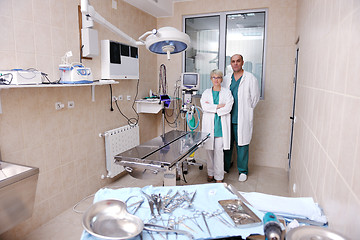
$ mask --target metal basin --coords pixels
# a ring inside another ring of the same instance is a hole
[[[31,217],[33,210],[37,184],[39,169],[37,168],[27,166],[0,161],[0,234],[10,229],[25,220]]]
[[[36,168],[20,165],[10,163],[6,162],[0,162],[0,183],[5,183],[7,182],[14,177],[19,178],[23,178],[29,175],[33,175],[31,174],[34,170],[36,173]],[[4,182],[3,180],[9,180]],[[37,171],[38,173],[38,168]]]
[[[138,217],[128,213],[126,209],[126,204],[119,200],[109,199],[111,200],[105,200],[94,203],[83,215],[83,226],[87,232],[96,237],[104,239],[118,239],[116,240],[130,239],[140,234],[144,227],[142,220]]]

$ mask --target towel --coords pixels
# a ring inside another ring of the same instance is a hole
[[[297,197],[299,198],[284,197],[266,194],[254,192],[248,193],[241,193],[245,198],[252,206],[258,210],[265,212],[271,212],[277,215],[293,218],[303,218],[312,220],[323,223],[327,223],[326,215],[323,215],[321,208],[315,203],[311,197]]]

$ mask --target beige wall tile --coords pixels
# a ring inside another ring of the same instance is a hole
[[[340,150],[338,137],[339,135],[340,137],[342,124],[338,124],[342,122],[344,105],[344,99],[337,95],[334,95],[332,101],[332,111],[330,121],[330,129],[328,143],[328,149],[327,151],[332,161],[337,164],[339,160],[340,156]]]
[[[15,68],[22,69],[27,69],[31,68],[36,65],[36,61],[35,54],[33,53],[24,53],[18,52],[16,55],[16,61]],[[12,69],[15,67],[11,68]]]
[[[344,115],[343,122],[343,128],[341,132],[340,139],[339,143],[341,151],[341,155],[338,164],[338,168],[341,174],[345,179],[348,184],[350,184],[353,176],[353,172],[352,170],[355,164],[355,162],[359,160],[355,158],[357,149],[359,145],[358,141],[359,131],[359,123],[358,119],[360,118],[360,112],[357,111],[360,105],[360,99],[345,99]]]
[[[57,168],[60,167],[61,163],[61,158],[59,146],[58,142],[56,142],[55,145],[51,144],[43,144],[43,153],[46,163],[46,168],[47,172],[50,171],[52,171]]]
[[[48,199],[48,201],[51,209],[50,213],[49,211],[50,218],[53,218],[61,213],[67,209],[67,206],[65,206],[65,195],[60,193],[57,193]]]
[[[33,0],[33,15],[34,21],[35,23],[51,25],[50,10],[50,4],[49,0]]]
[[[336,176],[336,177],[333,194],[333,198],[337,200],[335,202],[334,200],[335,206],[331,209],[327,209],[327,213],[329,217],[329,226],[335,230],[336,229],[337,231],[345,233],[347,224],[348,224],[347,221],[338,221],[338,213],[339,215],[338,209],[347,209],[348,205],[343,203],[348,203],[349,196],[350,192],[344,179],[339,175]]]
[[[53,69],[53,64],[51,56],[51,54],[47,55],[36,54],[36,65],[37,63],[36,69],[41,70],[41,72],[48,74],[48,79],[50,80],[44,79],[42,79],[42,82],[48,83],[53,81],[55,80],[51,77],[54,76]],[[41,90],[41,92],[45,92],[46,90],[45,91]]]
[[[42,204],[46,203],[46,199],[48,198],[47,190],[47,183],[46,174],[43,173],[47,170],[44,168],[40,168],[39,171],[38,181],[36,189],[35,203],[34,205],[35,207]],[[33,166],[31,163],[28,165]],[[47,213],[48,212],[44,213],[46,215]]]
[[[48,192],[47,200],[53,198],[62,192],[63,190],[61,178],[61,167],[58,167],[54,169],[47,172],[47,177],[46,175],[47,181],[47,194]],[[56,214],[54,215],[52,215],[52,217],[58,215]]]
[[[55,64],[58,66],[60,64],[60,60],[62,56],[64,56],[67,51],[69,51],[69,49],[67,49],[66,38],[66,31],[64,28],[52,27],[51,30],[51,35],[53,47],[53,53],[55,57],[58,57],[58,61]]]
[[[0,40],[0,51],[11,51],[15,50],[14,37],[14,28],[13,21],[11,17],[7,17],[3,16],[0,15],[0,22],[2,23],[0,26],[0,30],[2,34],[1,33]]]
[[[63,28],[65,25],[65,1],[62,1],[50,0],[50,13],[51,25],[59,28]]]
[[[35,228],[39,227],[40,226],[45,222],[46,222],[50,220],[50,216],[51,206],[49,206],[49,202],[47,201],[45,201],[40,204],[34,207],[34,214],[32,218],[32,227]]]
[[[17,19],[32,21],[33,19],[32,4],[32,0],[18,0],[17,2],[13,1],[13,9],[12,7],[13,12],[13,16]]]
[[[360,174],[358,174],[358,170],[360,166],[360,160],[359,162],[360,156],[360,141],[359,143],[360,135],[360,131],[358,131],[357,136],[358,136],[357,141],[356,148],[357,148],[355,156],[355,160],[353,170],[353,174],[352,172],[353,177],[351,185],[350,185],[354,192],[354,195],[358,198],[356,199],[360,199],[360,183],[359,185],[360,179]]]
[[[17,18],[16,17],[13,21],[14,25],[14,31],[15,41],[16,51],[18,52],[33,53],[35,52],[34,31],[34,25],[32,21],[26,20],[21,20]]]
[[[42,54],[51,55],[53,50],[52,48],[51,33],[51,29],[50,25],[46,24],[35,24],[34,26],[35,46],[37,55],[38,54]]]
[[[352,21],[350,33],[351,33],[350,51],[349,54],[347,74],[348,74],[347,82],[346,87],[346,93],[355,96],[359,97],[360,95],[359,91],[355,90],[359,88],[359,78],[357,77],[358,73],[356,69],[359,69],[360,60],[359,59],[359,53],[358,55],[356,51],[353,51],[353,49],[358,49],[360,46],[360,42],[356,40],[359,38],[360,34],[360,19],[359,12],[360,14],[360,9],[358,8],[354,13],[352,17]],[[357,2],[359,1],[354,1]]]
[[[61,180],[63,188],[67,191],[72,190],[70,191],[74,192],[74,189],[73,189],[76,184],[76,174],[75,163],[73,160],[71,163],[65,164],[61,166]],[[73,200],[69,202],[75,202],[76,200],[76,198],[73,198]]]
[[[12,15],[12,0],[4,0],[0,2],[0,15],[3,16],[11,17]]]
[[[11,50],[13,51],[0,51],[2,58],[0,58],[0,64],[2,67],[2,69],[9,70],[7,69],[12,69],[16,64],[16,57],[15,50]],[[2,92],[4,92],[3,90]]]
[[[343,214],[348,217],[347,218],[349,222],[355,223],[360,213],[360,204],[358,200],[359,198],[351,194],[350,193],[349,199],[346,205],[347,205],[346,212]],[[347,224],[347,226],[345,226],[345,236],[350,237],[355,236],[359,236],[360,232],[360,230],[357,224]]]
[[[324,209],[329,221],[330,228],[338,231],[347,236],[356,236],[358,230],[352,228],[354,215],[349,212],[359,212],[359,192],[356,184],[359,173],[353,169],[358,168],[359,130],[358,115],[360,115],[358,94],[353,90],[357,85],[354,75],[353,67],[356,66],[353,44],[358,45],[356,38],[357,34],[352,32],[360,25],[354,22],[354,18],[358,18],[354,9],[354,1],[333,1],[298,1],[297,32],[300,36],[300,50],[301,54],[299,68],[299,86],[297,108],[297,116],[302,122],[294,126],[302,130],[296,130],[295,141],[294,148],[294,159],[300,163],[293,163],[294,168],[291,173],[296,176],[290,178],[290,185],[297,184],[301,190],[300,197],[309,194],[316,199]],[[345,211],[345,217],[340,220],[338,216],[338,211]],[[310,185],[313,191],[306,190]],[[305,22],[299,21],[306,18]],[[301,172],[302,178],[298,178]]]

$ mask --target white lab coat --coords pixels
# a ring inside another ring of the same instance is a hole
[[[250,144],[252,136],[253,128],[253,115],[254,115],[253,111],[258,102],[260,97],[259,84],[257,79],[252,73],[244,71],[241,81],[239,85],[238,94],[238,103],[239,101],[238,110],[238,145],[242,146]],[[227,88],[230,88],[232,73],[231,74],[227,74],[224,78],[222,85]]]
[[[203,110],[202,123],[202,132],[210,133],[210,137],[204,144],[204,148],[209,150],[213,150],[214,142],[214,123],[215,113],[217,113],[221,120],[223,140],[223,146],[225,150],[230,149],[231,131],[231,118],[230,114],[232,107],[234,101],[230,89],[222,87],[219,93],[219,104],[225,104],[225,106],[221,108],[217,109],[217,104],[214,104],[213,101],[212,88],[206,89],[202,94],[200,101]]]

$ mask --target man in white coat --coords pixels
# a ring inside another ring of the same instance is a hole
[[[203,110],[202,125],[202,132],[210,133],[210,138],[204,143],[204,147],[207,151],[208,158],[207,161],[208,182],[216,181],[217,182],[222,182],[224,177],[224,149],[230,149],[231,126],[230,115],[233,103],[233,98],[230,90],[221,86],[223,78],[223,74],[219,69],[215,69],[210,72],[210,77],[214,87],[205,90],[202,94],[200,101]]]
[[[248,173],[249,145],[252,137],[253,125],[253,111],[259,100],[260,94],[258,81],[252,73],[244,71],[242,67],[244,63],[242,55],[236,54],[231,57],[231,66],[233,70],[233,74],[227,74],[224,79],[223,86],[230,89],[234,98],[234,102],[231,114],[231,145],[230,150],[224,151],[224,171],[229,172],[231,164],[232,149],[235,141],[237,154],[237,166],[239,173],[239,181],[246,181]]]

